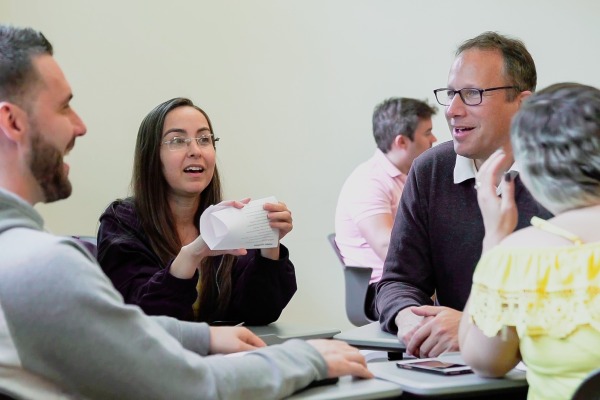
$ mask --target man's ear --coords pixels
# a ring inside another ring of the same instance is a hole
[[[409,139],[406,136],[398,134],[394,139],[394,143],[393,141],[394,146],[400,149],[406,149],[408,146]]]
[[[0,102],[0,133],[9,140],[15,142],[21,142],[26,132],[28,125],[28,121],[26,112],[18,106],[9,102]]]
[[[520,93],[517,99],[519,102],[519,107],[520,107],[523,101],[527,99],[527,98],[533,94],[531,91],[524,91]]]

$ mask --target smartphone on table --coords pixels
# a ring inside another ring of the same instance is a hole
[[[467,365],[436,360],[421,360],[417,359],[415,360],[405,361],[396,363],[397,367],[400,368],[444,375],[455,375],[473,373],[472,369]]]

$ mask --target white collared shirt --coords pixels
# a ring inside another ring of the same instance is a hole
[[[453,172],[454,182],[456,184],[463,182],[469,179],[476,179],[477,170],[474,160],[466,157],[461,156],[457,154],[456,159],[454,170]],[[513,179],[519,172],[516,162],[511,165],[508,172],[513,172]],[[501,185],[496,188],[496,192],[499,197],[502,194]]]

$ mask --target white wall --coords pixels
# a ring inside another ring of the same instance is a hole
[[[285,240],[297,269],[299,290],[281,319],[288,321],[307,321],[345,328],[350,326],[344,316],[342,272],[325,236],[333,230],[333,217],[338,191],[350,170],[373,152],[370,118],[374,105],[392,95],[434,100],[431,90],[443,86],[457,44],[488,29],[522,38],[537,62],[540,88],[555,82],[569,80],[600,86],[598,39],[600,35],[600,3],[590,0],[529,2],[520,0],[486,1],[457,0],[449,2],[319,0],[191,1],[101,0],[0,0],[0,22],[32,26],[43,31],[55,46],[56,54],[76,95],[73,104],[88,125],[88,134],[79,140],[69,160],[75,192],[67,201],[39,207],[51,231],[62,234],[95,234],[98,217],[110,200],[127,195],[137,126],[148,111],[161,102],[175,96],[189,96],[209,113],[220,141],[217,154],[228,198],[276,196],[292,209],[295,228]],[[434,121],[434,131],[441,141],[450,139],[441,111]]]

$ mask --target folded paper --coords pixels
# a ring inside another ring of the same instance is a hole
[[[231,206],[215,205],[208,207],[203,213],[200,219],[200,231],[203,239],[211,250],[219,250],[272,248],[278,245],[279,230],[270,227],[266,212],[263,208],[264,203],[277,203],[276,197],[272,196],[265,198],[251,201],[240,209]]]

